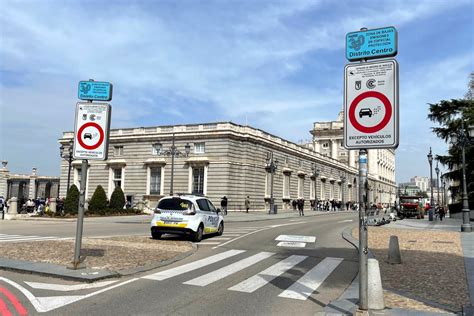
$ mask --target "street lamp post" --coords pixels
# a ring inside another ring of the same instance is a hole
[[[340,175],[341,183],[341,210],[344,210],[345,206],[345,205],[344,188],[346,180],[346,176],[345,178],[344,174],[342,174]]]
[[[462,152],[462,182],[463,186],[462,199],[462,207],[463,223],[461,226],[461,232],[472,232],[472,226],[470,223],[470,211],[468,203],[467,187],[466,174],[465,151],[465,147],[471,142],[470,138],[474,138],[474,126],[468,126],[468,133],[467,135],[464,126],[464,122],[461,117],[461,128],[458,133],[451,136],[452,143],[456,144],[458,140],[461,146]]]
[[[430,151],[428,155],[427,156],[430,166],[430,183],[431,193],[430,202],[429,217],[429,221],[433,221],[433,187],[432,183],[433,179],[432,174],[432,165],[433,157],[431,148],[430,146]]]
[[[438,161],[435,168],[435,171],[437,175],[437,181],[436,185],[437,189],[437,204],[440,205],[440,194],[439,189],[440,191],[439,186],[439,174],[440,170],[438,166]]]
[[[68,173],[67,184],[66,195],[69,190],[70,184],[70,178],[71,168],[73,157],[73,145],[72,141],[71,141],[68,146],[68,150],[66,153],[63,145],[61,145],[60,150],[60,157],[68,161]]]
[[[444,175],[441,176],[442,182],[442,206],[445,207],[445,182]]]
[[[314,211],[316,211],[317,207],[317,178],[319,177],[320,171],[321,170],[316,167],[316,164],[313,163],[312,166],[312,171],[314,179]]]
[[[159,154],[162,155],[171,156],[171,168],[170,189],[170,195],[173,195],[174,171],[174,161],[175,157],[183,156],[188,157],[190,152],[191,147],[188,142],[185,146],[185,151],[184,153],[178,150],[176,146],[175,145],[175,133],[173,133],[172,136],[172,144],[170,148],[169,149],[162,152]]]
[[[277,168],[278,160],[273,158],[273,152],[270,152],[267,157],[266,168],[270,173],[271,178],[270,182],[270,191],[269,214],[275,214],[274,209],[274,194],[273,190],[274,182],[274,174]]]

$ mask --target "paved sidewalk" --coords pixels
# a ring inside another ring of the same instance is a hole
[[[387,228],[391,230],[396,229],[411,229],[415,231],[428,231],[432,233],[437,231],[442,232],[460,232],[462,221],[457,219],[448,218],[442,221],[434,221],[430,222],[427,217],[423,220],[415,219],[405,219],[394,222],[379,228],[383,229]],[[474,315],[474,311],[472,305],[474,305],[474,233],[460,233],[462,252],[466,273],[470,302],[470,306],[463,306],[464,315]],[[354,313],[357,309],[358,299],[358,276],[352,284],[338,300],[330,304],[326,310],[329,313],[334,313],[343,310],[350,311],[348,314]],[[431,312],[399,308],[386,308],[385,310],[379,311],[370,311],[369,315],[445,315],[446,313]],[[344,238],[358,247],[358,240],[353,237],[350,228],[343,233]],[[372,253],[369,250],[369,257],[374,257]],[[453,295],[454,293],[449,292],[445,295]]]

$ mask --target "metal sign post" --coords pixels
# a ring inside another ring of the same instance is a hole
[[[344,147],[349,150],[359,149],[359,310],[368,310],[368,244],[367,213],[368,171],[367,150],[381,148],[397,148],[398,144],[399,125],[398,102],[398,63],[393,59],[367,63],[367,59],[372,59],[393,56],[397,55],[397,31],[393,26],[384,28],[374,29],[361,28],[359,32],[351,32],[346,35],[346,58],[350,61],[361,61],[357,64],[353,63],[345,66],[344,89]]]
[[[87,185],[88,159],[93,160],[106,160],[108,152],[109,134],[111,115],[111,105],[104,103],[93,103],[93,100],[111,100],[112,96],[112,84],[105,82],[97,82],[90,80],[79,82],[79,98],[89,100],[86,102],[79,102],[76,106],[76,110],[73,157],[76,159],[82,159],[80,191],[74,255],[72,266],[68,267],[75,270],[85,268],[80,256],[83,231],[84,213],[86,190]]]
[[[361,149],[359,152],[359,308],[362,310],[368,310],[368,243],[367,220],[367,188],[368,184],[367,179],[367,150]]]

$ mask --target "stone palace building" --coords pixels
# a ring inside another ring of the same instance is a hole
[[[273,171],[273,193],[276,206],[280,209],[290,208],[292,200],[302,198],[306,200],[305,207],[309,207],[309,200],[330,199],[342,200],[342,193],[345,201],[357,201],[358,171],[355,165],[305,146],[296,144],[256,128],[239,125],[229,122],[167,126],[112,129],[110,135],[108,161],[89,161],[88,165],[86,198],[90,198],[98,184],[102,185],[109,197],[116,185],[121,187],[127,199],[135,206],[137,202],[144,201],[153,208],[161,197],[170,193],[170,186],[173,181],[173,193],[183,192],[206,194],[217,206],[224,195],[228,197],[230,210],[243,210],[245,198],[249,195],[251,203],[251,210],[268,210],[272,187],[272,169]],[[369,184],[373,191],[369,198],[369,202],[393,203],[395,198],[394,162],[391,174],[380,174],[381,170],[369,168]],[[60,184],[60,197],[64,197],[66,193],[69,163],[64,159],[61,163]],[[80,185],[81,160],[73,160],[71,164],[71,184]],[[59,142],[67,151],[73,138],[73,132],[64,132]],[[369,157],[370,166],[380,166],[378,153]],[[173,142],[180,155],[175,155],[174,164],[169,152]],[[270,166],[272,155],[276,170]],[[187,148],[189,155],[185,154]]]

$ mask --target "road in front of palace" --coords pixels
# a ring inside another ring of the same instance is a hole
[[[329,302],[338,298],[357,275],[357,250],[341,238],[341,232],[345,227],[356,226],[356,213],[335,213],[330,215],[299,218],[291,218],[253,222],[232,222],[227,224],[223,240],[210,238],[203,241],[194,255],[165,267],[121,279],[112,285],[57,294],[50,290],[37,289],[32,292],[36,297],[58,295],[65,296],[86,295],[79,301],[53,309],[47,315],[81,315],[85,314],[102,315],[158,314],[163,315],[179,314],[208,315],[228,314],[239,315],[273,314],[278,315],[288,314],[298,310],[301,315],[313,314],[324,309]],[[115,235],[148,234],[149,225],[141,216],[128,219],[95,219],[85,223],[85,236],[100,236],[98,228],[102,227],[104,236],[115,230]],[[65,283],[60,280],[5,271],[5,277],[22,284],[26,281],[50,283]],[[74,235],[60,228],[64,223],[38,223],[33,234],[53,234],[64,237]],[[291,236],[295,236],[295,244],[306,244],[301,247],[278,247],[279,240],[292,240]],[[20,294],[21,303],[26,306],[31,314],[37,313],[28,300]],[[100,291],[113,286],[118,286],[105,291]],[[75,226],[73,222],[66,225]]]

